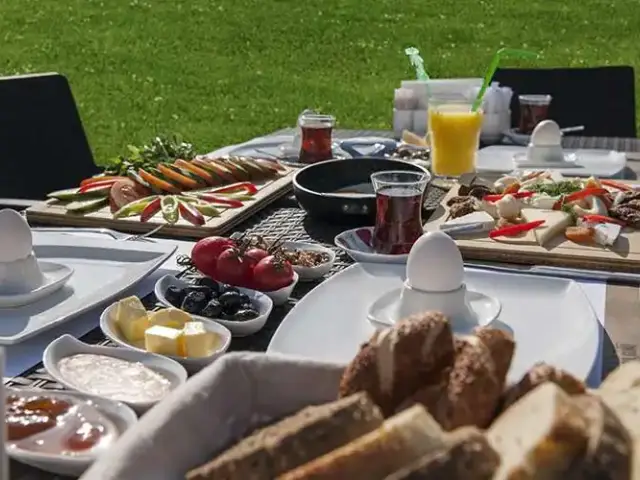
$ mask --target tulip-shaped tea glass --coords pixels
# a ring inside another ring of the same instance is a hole
[[[431,178],[427,172],[397,171],[383,171],[371,174],[371,181],[376,194],[376,219],[372,241],[372,247],[376,253],[385,254],[408,254],[415,241],[423,234],[422,215],[422,209],[425,190]]]
[[[300,116],[298,121],[301,135],[301,147],[299,157],[300,163],[314,163],[331,159],[333,157],[332,148],[332,131],[335,124],[335,117],[328,115],[324,115],[311,112],[305,112]]]

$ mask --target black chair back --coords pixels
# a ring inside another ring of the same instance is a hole
[[[95,164],[69,84],[64,76],[54,73],[0,78],[0,165],[2,169],[0,176],[0,198],[43,199],[51,191],[77,186],[80,180],[100,172]]]
[[[493,80],[514,89],[514,94],[511,105],[512,117],[512,126],[518,127],[519,111],[518,94],[549,94],[553,97],[549,111],[549,117],[557,122],[562,127],[585,125],[585,130],[577,135],[612,137],[636,137],[635,77],[633,68],[629,66],[610,66],[590,68],[517,69],[508,68],[498,69]]]

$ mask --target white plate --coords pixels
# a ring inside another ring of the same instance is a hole
[[[75,270],[66,285],[56,292],[34,303],[16,308],[0,310],[0,345],[16,344],[44,330],[54,327],[115,297],[124,291],[134,286],[161,266],[176,250],[177,246],[163,243],[120,241],[107,238],[84,237],[56,232],[42,232],[34,231],[33,235],[35,256],[41,261],[59,263]]]
[[[326,253],[329,257],[329,261],[313,267],[307,267],[292,265],[293,269],[298,275],[301,282],[316,280],[325,276],[330,272],[335,262],[336,255],[334,251],[328,248],[316,244],[304,242],[286,241],[282,245],[285,249],[292,250],[312,251]]]
[[[74,271],[71,267],[58,263],[42,261],[37,261],[44,278],[44,284],[28,293],[5,295],[0,295],[0,308],[12,308],[24,306],[38,301],[54,293],[63,287],[72,275]]]
[[[125,404],[89,395],[65,391],[30,389],[15,389],[7,388],[6,395],[31,396],[36,396],[40,395],[51,396],[62,399],[76,399],[90,401],[96,409],[110,420],[119,432],[120,436],[137,422],[137,417],[133,410]],[[97,456],[71,456],[37,453],[11,447],[7,447],[7,454],[13,459],[22,463],[59,475],[80,476],[95,460]]]
[[[578,168],[562,168],[558,170],[565,176],[587,177],[592,175],[603,178],[618,176],[624,169],[626,165],[626,157],[624,153],[600,149],[563,149],[566,156],[575,155],[575,162]],[[522,146],[490,146],[477,151],[476,170],[479,174],[486,173],[503,174],[511,172],[518,168],[513,156],[526,153],[527,148]]]
[[[96,395],[91,392],[82,390],[62,375],[57,364],[64,358],[78,354],[90,354],[107,356],[131,362],[140,363],[166,378],[171,384],[171,390],[175,389],[187,381],[187,372],[179,363],[166,357],[162,356],[119,347],[105,347],[86,344],[66,333],[48,345],[43,354],[43,365],[50,376],[70,390],[78,391],[82,393]],[[124,402],[141,414],[159,402],[161,398],[155,401],[139,402]],[[112,402],[111,398],[99,396]]]
[[[221,345],[210,356],[199,358],[188,358],[170,355],[165,356],[184,366],[189,373],[197,372],[212,362],[226,352],[230,345],[231,337],[231,333],[227,328],[220,324],[211,320],[205,319],[200,319],[206,330],[218,334],[221,338]],[[130,343],[123,338],[115,321],[115,309],[117,304],[115,303],[105,309],[100,316],[100,328],[107,338],[123,347],[140,352],[149,353],[143,348],[143,345],[135,345]]]
[[[334,239],[334,244],[348,254],[355,262],[370,263],[395,264],[407,264],[408,254],[395,255],[381,254],[375,253],[372,248],[361,239],[356,232],[363,230],[368,232],[371,237],[373,233],[373,227],[359,227],[359,228],[348,230],[340,233]]]
[[[226,327],[230,331],[233,336],[240,337],[248,336],[257,332],[263,328],[273,308],[273,302],[268,296],[263,293],[253,290],[237,287],[240,292],[248,295],[251,301],[258,311],[259,316],[254,319],[245,321],[232,321],[221,319],[212,319],[196,315],[191,316],[196,320],[206,322],[212,320]],[[157,299],[160,303],[169,307],[174,307],[171,303],[166,300],[165,293],[167,288],[171,286],[186,287],[192,285],[171,275],[165,275],[156,282],[154,289],[154,293]]]
[[[518,380],[535,362],[545,361],[566,370],[581,378],[587,378],[591,371],[597,371],[600,361],[598,357],[601,327],[582,288],[574,281],[556,278],[465,269],[465,282],[468,288],[497,298],[503,304],[499,320],[513,331],[518,346],[509,374],[510,381]],[[371,305],[389,290],[400,287],[405,279],[405,267],[401,265],[367,264],[356,264],[335,275],[317,287],[296,304],[280,325],[269,345],[268,352],[291,354],[322,361],[347,363],[355,356],[359,347],[376,329],[367,319],[367,312]]]

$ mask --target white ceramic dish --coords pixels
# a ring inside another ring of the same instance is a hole
[[[574,163],[575,167],[569,168],[565,165],[558,170],[565,176],[587,177],[592,175],[602,178],[609,178],[618,176],[623,172],[627,161],[624,153],[600,149],[563,149],[564,155]],[[494,145],[479,150],[477,154],[476,171],[480,174],[505,174],[511,172],[519,168],[514,159],[517,155],[526,154],[527,148],[523,146],[512,146]]]
[[[214,321],[224,326],[230,331],[233,336],[240,337],[248,336],[257,332],[263,328],[273,308],[273,301],[266,295],[258,291],[242,288],[237,288],[240,292],[248,295],[260,315],[254,319],[245,321],[232,321],[221,319],[212,319],[196,315],[192,315],[195,320],[206,322],[209,321]],[[154,289],[154,293],[157,299],[160,303],[169,307],[174,307],[167,300],[165,296],[166,290],[171,286],[177,286],[183,288],[191,285],[189,283],[177,278],[172,275],[165,275],[156,282]]]
[[[75,270],[65,285],[56,292],[36,302],[24,306],[0,311],[0,345],[16,344],[44,330],[54,327],[115,297],[124,291],[134,286],[157,269],[174,253],[177,247],[171,244],[142,242],[126,242],[103,237],[99,238],[71,235],[60,232],[43,232],[33,231],[34,254],[41,262],[52,262],[64,265]]]
[[[291,284],[278,290],[269,292],[261,292],[268,296],[273,302],[273,306],[280,306],[286,303],[291,295],[292,292],[299,280],[299,275],[294,270],[294,278]]]
[[[42,299],[54,293],[63,287],[68,281],[74,272],[73,268],[62,264],[52,262],[40,261],[38,263],[44,278],[44,284],[30,292],[17,294],[5,295],[0,295],[0,308],[14,308],[30,304]]]
[[[230,331],[222,325],[211,320],[201,319],[206,329],[221,336],[221,343],[218,349],[208,356],[200,358],[191,358],[168,355],[165,356],[181,364],[190,373],[196,372],[214,361],[228,350],[232,336]],[[105,309],[101,315],[100,320],[100,327],[105,336],[114,342],[126,348],[139,352],[148,353],[141,344],[137,345],[130,343],[123,338],[115,321],[115,308],[117,304],[114,303]]]
[[[336,255],[334,251],[328,248],[312,243],[288,241],[283,243],[284,249],[293,250],[312,251],[325,253],[329,257],[329,261],[313,267],[306,267],[293,265],[293,269],[298,275],[301,282],[317,280],[328,274],[331,270],[335,262]]]
[[[363,232],[370,237],[373,235],[373,227],[359,227],[359,228],[348,230],[340,233],[334,239],[334,244],[344,251],[356,262],[369,263],[396,264],[407,264],[408,254],[397,255],[377,254],[373,250],[358,234]]]
[[[114,424],[120,435],[135,424],[138,420],[136,415],[132,409],[123,403],[83,394],[64,391],[29,389],[14,389],[8,388],[6,394],[27,397],[42,395],[51,396],[61,399],[89,401],[95,408]],[[13,459],[22,463],[59,475],[79,476],[97,459],[96,455],[69,456],[40,453],[25,450],[9,445],[6,452]]]
[[[104,347],[86,344],[66,333],[48,345],[43,354],[43,365],[50,376],[68,389],[91,395],[92,392],[82,390],[66,377],[62,375],[57,364],[64,358],[78,354],[87,354],[102,355],[132,362],[140,363],[166,378],[171,384],[172,391],[187,381],[187,373],[183,366],[171,359],[163,356],[119,347]],[[158,403],[161,399],[155,401],[143,402],[123,402],[130,406],[138,413],[142,413]],[[100,397],[112,401],[114,400],[107,397]]]
[[[591,372],[598,372],[600,362],[599,353],[601,337],[601,326],[582,288],[574,281],[549,277],[486,271],[466,268],[464,281],[468,288],[497,298],[503,304],[499,320],[504,327],[512,330],[517,344],[516,353],[509,374],[510,381],[518,380],[535,362],[544,361],[565,369],[581,378],[587,378]],[[346,363],[352,359],[360,346],[376,328],[366,317],[370,306],[388,291],[399,288],[405,280],[405,265],[356,264],[337,274],[321,284],[297,303],[280,325],[269,345],[268,352],[290,354],[323,361]]]

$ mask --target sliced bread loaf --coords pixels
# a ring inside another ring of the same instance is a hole
[[[640,386],[640,361],[634,360],[621,365],[610,374],[607,377],[601,384],[599,388],[599,392],[615,392],[626,391]]]
[[[324,405],[308,407],[281,421],[258,431],[244,439],[206,464],[189,472],[186,480],[271,480],[283,473],[337,448],[379,427],[383,422],[382,414],[366,394],[361,393]]]
[[[577,459],[568,476],[567,480],[627,480],[631,478],[632,441],[631,436],[614,413],[603,402],[600,398],[592,395],[581,395],[573,398],[572,400],[587,419],[589,438],[586,451],[583,457]]]
[[[501,457],[501,463],[494,480],[513,479],[552,480],[561,478],[569,469],[574,460],[582,455],[586,448],[589,436],[587,422],[580,409],[562,389],[553,383],[549,382],[538,387],[519,400],[497,418],[487,433],[488,440]]]
[[[500,459],[496,451],[492,448],[484,434],[475,427],[463,427],[447,434],[445,447],[423,457],[386,478],[385,480],[426,480],[435,479],[458,480],[491,480],[500,463]]]
[[[406,465],[429,453],[443,448],[445,444],[444,434],[439,426],[423,407],[416,405],[390,418],[379,428],[325,455],[279,477],[278,480],[328,480],[351,479],[381,480]]]

